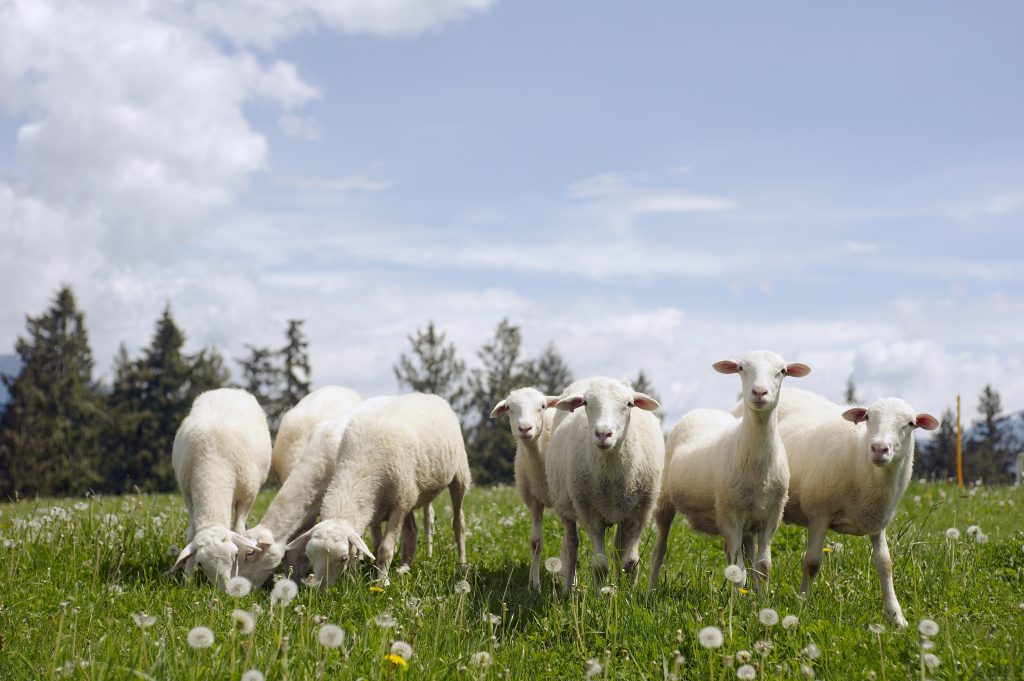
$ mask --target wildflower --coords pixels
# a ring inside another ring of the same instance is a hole
[[[398,576],[405,576],[409,574],[412,568],[407,564],[403,564],[399,566],[396,572]]]
[[[921,634],[928,637],[936,635],[939,631],[939,625],[933,620],[929,619],[925,619],[920,621],[918,629]]]
[[[742,587],[737,589],[738,592],[741,596],[749,593],[749,589],[743,588]]]
[[[132,614],[133,620],[137,627],[144,630],[156,623],[157,618],[144,612]]]
[[[886,627],[882,624],[876,623],[868,624],[868,628],[870,632],[876,635],[880,635],[886,631]]]
[[[921,504],[922,500],[922,499],[921,495],[914,495],[913,500],[915,504]]]
[[[798,626],[799,620],[797,616],[793,615],[786,615],[782,620],[782,625],[784,629],[789,630],[794,629]]]
[[[140,527],[135,530],[134,536],[136,540],[140,540],[144,539],[146,534],[145,529]]]
[[[813,667],[805,663],[800,663],[800,669],[804,676],[810,679],[815,678],[815,673]],[[872,677],[873,679],[874,672],[872,672]]]
[[[233,625],[243,634],[251,634],[255,626],[255,618],[250,612],[239,609],[234,609],[231,614]]]
[[[470,663],[475,667],[482,669],[487,669],[492,663],[492,657],[487,651],[480,651],[473,654],[470,658]]]
[[[812,642],[802,650],[802,653],[806,655],[809,658],[813,660],[819,659],[821,655],[821,651],[819,647]]]
[[[721,647],[724,642],[724,638],[722,632],[719,628],[712,626],[702,628],[697,636],[701,646],[707,649],[716,649]]]
[[[257,603],[252,605],[251,611],[254,616],[258,616],[263,614],[264,610],[260,604]]]
[[[252,589],[252,582],[247,578],[243,576],[230,577],[226,584],[226,590],[228,594],[234,597],[243,597],[249,594]]]
[[[74,508],[82,513],[88,509],[88,503],[83,501],[79,501],[74,504]]]
[[[398,623],[396,619],[386,612],[376,615],[373,619],[374,623],[379,627],[387,629],[397,627]]]
[[[757,653],[763,656],[767,656],[771,652],[774,647],[772,642],[768,640],[762,640],[754,643],[754,648]]]
[[[618,588],[614,585],[607,585],[602,587],[600,591],[601,594],[607,597],[611,597],[617,594]]]
[[[837,555],[843,552],[844,548],[844,544],[840,542],[834,542],[832,545],[833,550]]]
[[[743,583],[745,578],[745,571],[737,565],[730,565],[726,567],[724,572],[726,579],[734,584],[738,585]]]
[[[266,681],[263,673],[258,670],[254,669],[250,669],[243,674],[240,681]]]
[[[954,527],[949,527],[945,532],[946,539],[951,541],[955,541],[959,540],[960,536],[960,531]]]
[[[545,560],[545,567],[548,572],[552,574],[556,574],[562,570],[562,562],[560,558],[556,557],[550,557]]]
[[[987,535],[983,533],[979,532],[975,537],[976,543],[984,545],[988,543],[989,539]]]
[[[369,589],[371,593],[384,593],[385,589],[379,586],[375,585],[370,585]]]
[[[334,624],[326,624],[321,626],[318,635],[318,640],[324,647],[331,648],[338,648],[344,643],[345,634],[343,630],[338,626]]]
[[[202,649],[211,647],[214,642],[214,634],[210,628],[203,626],[198,626],[191,629],[187,635],[187,641],[190,647],[197,649]]]
[[[736,653],[736,658],[738,662],[744,663],[748,662],[752,657],[752,653],[748,650],[741,650]]]
[[[401,668],[405,668],[408,666],[408,662],[400,656],[393,654],[388,653],[384,659],[389,662]]]
[[[744,664],[738,668],[736,672],[737,678],[743,681],[753,681],[757,676],[757,671],[751,664]]]
[[[821,550],[825,553],[831,553],[833,550],[831,546],[826,546]]]
[[[392,643],[389,653],[398,656],[407,661],[411,658],[413,651],[411,645],[404,641],[399,640]]]
[[[972,525],[967,528],[966,532],[969,537],[974,537],[982,531],[978,525]]]
[[[498,615],[491,613],[484,613],[483,617],[483,621],[488,623],[492,626],[498,626],[502,623],[502,618]]]
[[[290,579],[285,578],[280,580],[274,585],[271,595],[271,603],[275,606],[287,606],[296,596],[298,592],[298,587],[296,583]]]
[[[937,668],[940,664],[940,659],[935,655],[931,653],[925,653],[922,657],[924,664],[929,670],[933,670]]]
[[[458,594],[468,594],[471,589],[469,582],[465,580],[460,580],[455,586],[455,592]]]
[[[304,617],[306,610],[305,606],[300,604],[294,607],[294,613],[299,617]]]
[[[778,613],[774,609],[768,608],[760,609],[758,616],[759,620],[764,626],[769,627],[776,625],[779,621]]]
[[[597,676],[603,671],[603,666],[595,659],[588,659],[585,663],[584,667],[585,671],[585,678],[591,678]]]

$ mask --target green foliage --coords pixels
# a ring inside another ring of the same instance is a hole
[[[412,355],[402,354],[393,369],[397,381],[400,387],[407,387],[414,391],[438,395],[442,397],[452,404],[461,402],[463,395],[462,379],[465,372],[465,363],[459,358],[454,343],[446,342],[445,334],[436,330],[434,322],[429,321],[426,329],[418,329],[415,335],[407,337],[412,347]]]
[[[0,418],[0,496],[46,494],[75,494],[84,492],[100,481],[98,438],[101,426],[98,386],[92,380],[93,362],[83,315],[78,309],[71,288],[65,286],[59,290],[50,308],[38,317],[27,317],[27,336],[18,338],[15,349],[23,367],[16,377],[3,376],[3,381],[10,395],[10,402]]]
[[[242,369],[243,379],[239,387],[243,388],[253,395],[265,410],[273,403],[280,377],[279,372],[274,362],[274,353],[268,348],[246,344],[245,346],[249,353],[247,357],[240,359],[235,359]]]
[[[856,393],[856,388],[852,374],[847,380],[847,381],[844,393],[844,403],[852,406],[859,405],[860,401]]]
[[[942,416],[940,427],[931,437],[918,447],[918,453],[915,459],[915,476],[941,479],[956,476],[956,427],[955,414],[948,407]]]
[[[523,384],[531,386],[548,395],[558,395],[574,380],[570,369],[553,343],[549,343],[542,354],[538,358],[524,362],[521,371]]]
[[[655,389],[651,383],[645,372],[641,369],[635,379],[631,382],[634,390],[641,392],[661,403],[661,398],[659,394]],[[664,421],[664,411],[660,408],[652,413],[661,421]]]
[[[273,406],[272,415],[276,423],[280,423],[280,418],[309,393],[311,382],[311,372],[308,351],[308,342],[302,329],[303,320],[288,320],[285,346],[278,351],[281,363],[281,390]]]
[[[0,591],[0,679],[237,679],[251,667],[274,679],[348,679],[583,679],[588,659],[605,667],[596,679],[736,679],[736,653],[750,650],[758,679],[806,679],[798,665],[811,665],[818,679],[921,679],[920,621],[927,618],[939,623],[932,651],[942,663],[927,679],[1018,679],[1024,676],[1019,650],[1024,636],[1024,618],[1019,605],[1024,587],[1024,489],[984,486],[961,495],[952,484],[912,484],[889,529],[896,589],[911,628],[872,633],[867,626],[884,622],[882,601],[867,538],[830,534],[823,566],[809,599],[797,596],[806,531],[784,524],[774,539],[771,591],[766,597],[740,593],[725,583],[721,540],[695,533],[676,520],[659,590],[647,591],[651,529],[643,537],[640,583],[634,588],[621,579],[617,593],[603,596],[592,589],[588,542],[581,537],[580,588],[572,597],[553,597],[548,573],[540,594],[528,587],[530,517],[512,488],[476,489],[466,498],[470,592],[460,599],[453,587],[463,577],[456,567],[448,499],[439,500],[433,558],[420,547],[410,573],[379,592],[369,590],[372,570],[366,563],[325,592],[303,587],[287,608],[273,607],[266,589],[238,598],[215,592],[203,579],[164,574],[173,562],[171,544],[182,545],[187,521],[178,495],[146,495],[0,505],[0,571],[6,587]],[[320,618],[341,626],[346,634],[343,648],[327,650],[317,640]],[[766,606],[800,619],[794,629],[759,624],[757,612]],[[394,640],[408,641],[414,651],[404,672],[384,659]],[[545,519],[545,557],[558,555],[561,524],[548,512]],[[186,644],[189,629],[210,626],[216,638],[212,648],[193,650]],[[257,610],[253,635],[232,631],[232,610]],[[720,650],[705,650],[696,635],[705,626],[719,626],[726,640]],[[135,625],[133,615],[144,612],[157,618],[145,632]],[[471,656],[484,650],[492,657],[489,669],[474,667]],[[396,628],[382,629],[373,620],[386,612],[398,622]],[[989,540],[983,544],[967,535],[969,525],[979,525]],[[959,541],[946,540],[945,529],[959,527]],[[763,657],[755,649],[759,640],[773,643]],[[812,642],[821,652],[816,660],[803,652]],[[256,518],[271,498],[265,492],[257,503]]]
[[[1011,478],[1009,471],[1019,443],[1013,442],[1006,431],[1007,417],[1003,416],[1000,394],[987,384],[980,395],[977,411],[981,419],[975,423],[965,460],[964,469],[965,479],[970,480],[981,478],[988,482],[1008,482]]]

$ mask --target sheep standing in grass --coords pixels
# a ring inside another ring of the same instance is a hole
[[[271,452],[270,436],[265,413],[253,396],[243,390],[219,389],[205,392],[196,398],[189,413],[177,431],[172,449],[172,463],[189,517],[186,544],[171,570],[185,569],[189,576],[197,565],[214,584],[222,588],[230,576],[239,548],[256,549],[256,543],[243,535],[247,514],[270,468]]]
[[[854,535],[868,535],[871,540],[874,566],[880,581],[886,615],[898,626],[905,627],[907,623],[895,594],[886,531],[912,475],[914,447],[913,431],[917,428],[932,430],[940,426],[937,418],[925,413],[918,413],[904,400],[884,397],[868,407],[843,408],[816,394],[801,390],[786,389],[783,393],[779,408],[779,429],[786,448],[791,472],[789,497],[784,516],[784,521],[808,527],[807,547],[803,560],[802,594],[807,594],[822,562],[822,552],[827,530]]]
[[[572,384],[555,407],[571,413],[564,417],[551,436],[546,459],[546,474],[553,507],[563,522],[564,536],[561,552],[563,585],[567,592],[574,586],[579,541],[577,523],[581,523],[591,542],[593,552],[592,567],[596,588],[602,584],[610,568],[605,552],[605,531],[616,523],[615,544],[624,568],[635,584],[640,534],[646,526],[658,495],[664,456],[664,441],[658,420],[651,412],[660,406],[656,400],[614,379],[598,377]]]
[[[271,467],[279,482],[283,485],[301,458],[313,429],[322,421],[339,417],[360,403],[361,399],[359,395],[350,389],[338,386],[327,386],[309,393],[285,414],[280,423],[272,451]]]
[[[338,418],[322,421],[313,429],[304,451],[257,525],[244,533],[257,544],[257,548],[245,551],[240,558],[238,572],[252,581],[254,585],[261,586],[283,560],[293,568],[294,576],[303,576],[308,567],[304,565],[304,553],[296,551],[286,557],[286,546],[293,538],[313,525],[319,512],[325,491],[333,476],[340,446],[344,433],[353,415],[384,407],[396,397],[376,397],[359,403]]]
[[[350,555],[350,547],[374,559],[362,536],[366,528],[384,522],[385,528],[377,549],[376,562],[381,580],[386,582],[399,531],[413,510],[428,505],[446,486],[451,496],[457,559],[461,567],[466,565],[464,516],[461,503],[470,485],[470,473],[459,420],[447,402],[437,396],[416,393],[399,397],[382,409],[353,415],[342,438],[334,475],[321,505],[321,521],[289,544],[288,549],[304,548],[311,562],[315,578],[322,588],[333,584]],[[410,561],[415,548],[415,532],[403,537],[403,560]]]
[[[738,419],[728,412],[709,409],[698,409],[687,414],[674,426],[668,438],[664,481],[655,517],[659,533],[652,557],[651,588],[657,585],[660,568],[666,553],[669,530],[676,510],[685,515],[696,531],[724,536],[728,563],[744,567],[744,556],[759,577],[756,581],[759,590],[766,586],[771,564],[770,542],[782,519],[790,475],[783,442],[778,432],[776,409],[784,376],[803,377],[811,370],[804,364],[786,362],[774,352],[757,351],[745,354],[739,361],[725,360],[712,365],[720,373],[740,375],[742,381],[741,414]]]
[[[513,391],[496,405],[490,414],[490,418],[496,418],[505,413],[509,414],[509,426],[517,442],[514,468],[516,486],[532,517],[530,582],[536,590],[540,588],[540,566],[543,548],[543,508],[552,506],[545,471],[545,457],[552,430],[553,412],[548,409],[556,404],[560,398],[556,396],[547,396],[533,388],[522,388]]]

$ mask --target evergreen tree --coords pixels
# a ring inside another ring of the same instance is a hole
[[[956,476],[956,430],[955,415],[949,407],[942,415],[940,428],[920,447],[920,455],[914,460],[915,476],[942,479]]]
[[[661,397],[650,382],[642,368],[636,378],[631,382],[634,390],[645,394],[661,403]],[[660,408],[652,413],[659,418],[659,422],[664,420],[664,411]]]
[[[1003,429],[1005,417],[1001,416],[1002,410],[1000,394],[987,384],[979,397],[978,412],[981,418],[972,430],[972,439],[969,458],[964,461],[965,477],[972,479],[981,478],[988,482],[1004,482],[1009,480],[1009,470],[1012,454],[1005,440]]]
[[[856,394],[856,387],[853,379],[853,375],[851,374],[847,381],[844,396],[844,400],[847,405],[859,405],[860,401]]]
[[[515,445],[509,435],[507,426],[488,417],[494,405],[523,382],[518,362],[521,344],[521,334],[519,328],[511,324],[506,318],[499,323],[492,340],[481,348],[477,354],[483,366],[472,371],[468,381],[464,426],[466,431],[466,442],[474,479],[483,484],[512,481]]]
[[[286,332],[286,345],[277,352],[281,368],[280,391],[273,403],[269,415],[272,428],[276,433],[276,428],[284,414],[308,394],[311,383],[311,372],[308,354],[308,342],[302,329],[303,320],[289,320]]]
[[[549,343],[542,354],[538,358],[524,362],[521,370],[523,383],[534,387],[548,395],[559,395],[573,380],[571,371],[553,343]]]
[[[98,422],[99,391],[92,378],[93,362],[83,315],[78,309],[71,287],[61,287],[50,308],[38,317],[27,317],[27,337],[19,337],[14,347],[23,367],[17,376],[3,376],[3,381],[10,395],[10,402],[0,418],[0,495],[61,495],[80,494],[93,487],[100,480],[98,436],[102,424]]]
[[[243,380],[240,387],[253,394],[264,409],[269,410],[277,398],[280,379],[280,373],[274,362],[274,354],[268,347],[258,347],[247,344],[245,346],[249,353],[246,358],[234,360],[242,367]]]
[[[460,401],[463,393],[461,383],[465,370],[465,364],[458,357],[454,343],[446,342],[445,333],[437,331],[433,321],[429,321],[426,329],[417,331],[415,336],[407,336],[412,348],[411,356],[402,353],[393,369],[397,381],[400,387],[408,387],[414,391],[439,395],[454,405]]]

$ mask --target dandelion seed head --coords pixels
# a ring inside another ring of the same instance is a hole
[[[924,636],[935,636],[939,631],[939,626],[934,620],[928,619],[924,619],[920,621],[918,628],[920,633]]]
[[[774,646],[772,642],[768,640],[757,641],[754,645],[754,649],[758,654],[762,656],[766,656],[772,651]]]
[[[271,593],[271,603],[275,606],[288,606],[298,593],[298,586],[293,580],[285,578],[276,582]]]
[[[562,562],[560,558],[556,557],[550,557],[545,560],[545,568],[549,573],[554,574],[559,573],[562,569]]]
[[[144,630],[156,623],[157,618],[144,612],[132,614],[133,620],[137,627]]]
[[[880,635],[886,631],[886,627],[882,624],[878,623],[873,623],[868,625],[868,628],[870,632],[876,635]]]
[[[980,532],[975,536],[975,542],[983,545],[988,543],[989,539],[988,535]]]
[[[737,565],[733,564],[726,567],[724,573],[726,579],[734,584],[738,585],[743,583],[745,579],[745,571]]]
[[[931,653],[925,653],[922,657],[924,664],[927,669],[932,670],[936,669],[940,664],[940,659],[935,655]]]
[[[471,586],[467,580],[460,580],[455,586],[455,592],[458,594],[468,594],[471,590]]]
[[[340,627],[334,624],[325,624],[320,627],[318,634],[318,639],[321,645],[328,648],[338,648],[344,643],[345,633]]]
[[[488,623],[492,626],[498,626],[501,624],[502,620],[501,616],[491,613],[484,613],[483,618],[482,616],[483,621]]]
[[[812,666],[804,662],[800,663],[800,670],[804,675],[806,677],[810,679],[814,679],[816,675]],[[874,679],[874,672],[871,672],[871,678]]]
[[[950,527],[945,531],[945,535],[947,540],[954,541],[959,540],[961,535],[959,530],[955,527]]]
[[[744,663],[749,662],[752,657],[752,653],[748,650],[741,650],[736,653],[735,657],[739,662]]]
[[[915,504],[921,504],[922,500],[922,499],[921,495],[914,495],[913,500]]]
[[[487,651],[478,651],[480,652],[473,653],[470,658],[470,663],[475,667],[482,669],[488,668],[492,663],[492,657]]]
[[[980,531],[980,526],[976,525],[971,525],[967,528],[966,532],[969,537],[973,537],[978,534],[981,530]]]
[[[397,576],[404,576],[408,575],[411,571],[411,567],[407,564],[403,564],[396,570]]]
[[[79,501],[74,504],[74,507],[77,511],[82,512],[86,511],[89,507],[87,502]]]
[[[782,625],[784,629],[789,630],[795,629],[799,625],[799,620],[797,616],[793,615],[786,615],[782,620]]]
[[[751,664],[745,664],[736,669],[736,677],[742,681],[754,681],[757,676],[757,671]]]
[[[845,547],[843,543],[839,542],[833,542],[832,547],[833,551],[837,554],[841,554]]]
[[[187,633],[187,639],[188,645],[194,649],[203,649],[211,647],[214,642],[214,633],[210,628],[203,626],[195,626]]]
[[[805,647],[802,651],[802,653],[812,660],[818,660],[821,656],[821,650],[816,644],[812,642]]]
[[[922,650],[929,651],[934,648],[934,642],[926,637],[921,640],[920,646]]]
[[[246,596],[251,592],[253,585],[251,581],[247,578],[241,575],[229,578],[226,584],[226,592],[233,597],[242,597]]]
[[[398,621],[388,613],[384,612],[377,615],[373,618],[374,623],[379,627],[387,629],[397,627]]]
[[[243,634],[249,634],[253,632],[255,625],[255,617],[249,611],[238,609],[234,609],[231,614],[233,625]]]
[[[393,642],[390,648],[390,654],[399,656],[400,657],[407,661],[411,658],[413,651],[411,645],[404,641],[399,640]]]
[[[250,669],[243,674],[240,681],[265,681],[264,674],[258,670],[254,669]]]
[[[723,633],[718,627],[710,626],[701,629],[698,635],[698,639],[701,646],[707,649],[715,649],[719,648],[723,645],[724,641]]]
[[[603,667],[598,660],[592,658],[587,660],[584,664],[585,676],[587,678],[595,677],[603,671]]]
[[[607,597],[611,597],[617,595],[618,588],[614,585],[606,585],[601,588],[600,591],[601,594]]]
[[[779,621],[778,613],[774,609],[768,608],[762,608],[757,615],[762,625],[769,627],[776,625]]]

